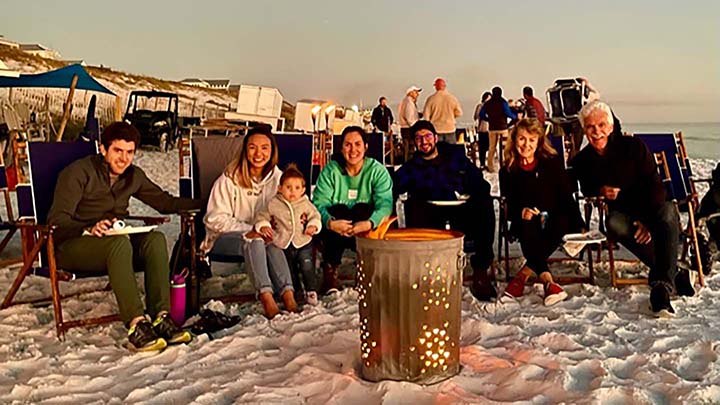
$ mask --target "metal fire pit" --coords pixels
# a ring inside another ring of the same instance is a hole
[[[372,239],[357,236],[359,309],[360,318],[362,377],[370,381],[391,380],[401,380],[424,384],[433,384],[459,373],[459,340],[460,336],[462,271],[465,266],[465,256],[463,252],[463,234],[459,232],[422,229],[399,229],[388,232],[383,239]]]

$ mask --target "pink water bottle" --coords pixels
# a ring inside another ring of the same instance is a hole
[[[177,326],[182,326],[185,321],[186,288],[186,278],[188,274],[188,269],[186,268],[182,270],[180,274],[174,274],[171,281],[170,302],[170,316]]]

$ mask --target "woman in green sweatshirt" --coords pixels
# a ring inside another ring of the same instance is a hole
[[[337,272],[345,248],[355,249],[354,235],[370,230],[376,227],[391,214],[393,202],[391,177],[384,165],[374,159],[365,156],[368,145],[366,132],[358,126],[351,126],[344,129],[341,136],[342,151],[334,154],[331,162],[326,165],[320,174],[313,195],[313,201],[322,216],[323,230],[320,235],[323,245],[323,268],[326,291],[331,292],[339,287]]]

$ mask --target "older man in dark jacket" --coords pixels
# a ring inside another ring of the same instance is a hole
[[[490,192],[490,184],[483,179],[482,172],[466,158],[463,145],[452,145],[442,142],[438,143],[438,137],[434,127],[429,121],[419,120],[411,128],[417,150],[413,158],[400,167],[394,179],[394,193],[398,195],[408,193],[405,209],[407,227],[422,227],[440,229],[456,229],[465,233],[467,240],[474,242],[475,254],[470,258],[473,269],[472,294],[480,300],[492,300],[497,295],[487,273],[493,259],[492,249],[495,219]]]
[[[666,200],[666,192],[659,176],[654,158],[644,143],[637,138],[621,136],[610,136],[613,131],[613,120],[610,106],[597,100],[585,105],[580,113],[580,120],[589,144],[579,152],[571,162],[574,173],[579,181],[584,195],[603,197],[609,209],[606,224],[610,235],[618,240],[650,268],[649,283],[651,289],[650,300],[652,311],[659,316],[669,316],[675,313],[670,301],[670,294],[674,289],[680,295],[693,296],[694,292],[687,271],[677,272],[677,255],[679,240],[679,219],[672,203]]]
[[[48,219],[50,224],[56,226],[57,260],[60,267],[91,273],[107,271],[111,287],[117,299],[121,319],[129,327],[128,340],[138,350],[160,350],[168,344],[186,342],[191,339],[189,333],[178,329],[168,315],[170,290],[168,252],[164,235],[157,231],[124,235],[113,235],[113,223],[128,216],[129,199],[133,196],[164,214],[176,213],[180,210],[199,208],[200,201],[173,197],[150,180],[141,169],[131,164],[141,135],[135,128],[123,122],[117,122],[108,126],[102,134],[101,155],[90,156],[72,163],[60,173]],[[136,265],[145,272],[145,289],[147,309],[143,305],[134,274]],[[152,319],[146,318],[146,312]]]

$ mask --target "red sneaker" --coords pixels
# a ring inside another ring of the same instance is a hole
[[[517,276],[511,280],[506,287],[504,293],[507,296],[514,298],[519,298],[523,296],[526,279],[520,276]]]
[[[561,286],[555,283],[549,283],[544,286],[545,295],[544,302],[545,306],[550,306],[562,301],[566,299],[568,295]]]

